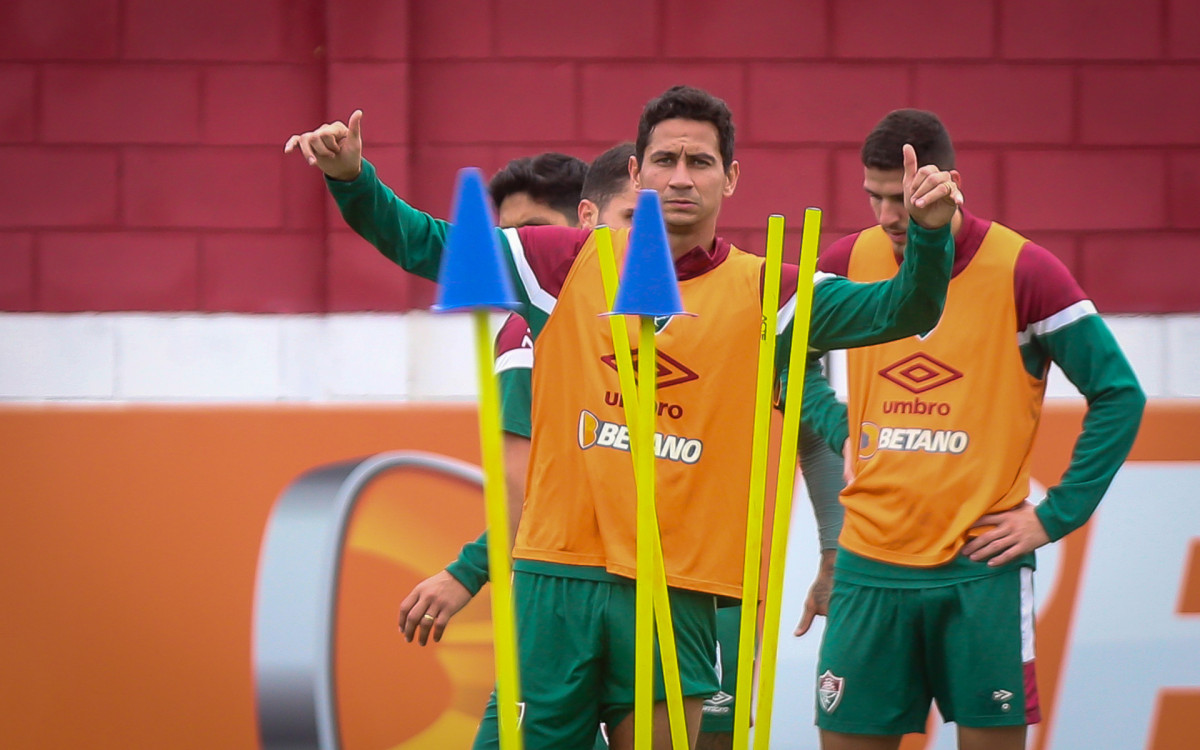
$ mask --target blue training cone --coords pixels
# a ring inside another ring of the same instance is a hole
[[[452,210],[452,220],[439,271],[439,285],[433,311],[444,312],[467,309],[493,308],[514,309],[518,304],[501,250],[482,173],[478,168],[463,168],[458,173]]]
[[[686,315],[682,303],[658,194],[652,190],[643,190],[639,193],[630,233],[624,268],[613,309],[614,314],[654,316]]]

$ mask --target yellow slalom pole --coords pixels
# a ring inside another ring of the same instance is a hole
[[[755,750],[765,750],[769,748],[781,613],[783,582],[793,494],[805,366],[811,317],[814,278],[822,215],[820,209],[808,208],[805,213],[788,372],[783,430],[779,459],[779,469],[766,598],[759,687],[758,715],[754,746]]]
[[[480,434],[484,475],[484,494],[489,543],[487,547],[492,593],[492,608],[500,745],[503,750],[522,750],[523,746],[519,725],[520,690],[514,612],[512,598],[509,519],[504,474],[498,391],[493,368],[493,351],[487,310],[473,310],[480,395]]]
[[[654,513],[653,532],[655,570],[653,598],[672,741],[673,750],[687,750],[688,739],[677,653],[657,519],[656,508]],[[631,437],[631,452],[636,458],[639,444],[637,405],[640,401],[637,392],[627,328],[622,316],[610,315],[609,319],[627,427]],[[606,302],[610,311],[614,303],[618,282],[615,258],[611,238],[611,231],[606,225],[596,228],[597,247]]]
[[[653,446],[656,364],[653,317],[640,315],[640,327],[638,368],[638,449],[634,455],[637,496],[636,626],[635,631],[635,750],[651,750],[653,743],[653,582],[655,575],[654,536],[655,518],[655,471]]]
[[[748,748],[751,715],[756,628],[769,437],[771,398],[774,375],[774,358],[783,244],[784,217],[772,214],[769,218],[764,284],[762,292],[762,312],[754,408],[754,424],[743,577],[742,604],[738,644],[738,664],[733,744],[735,748]]]

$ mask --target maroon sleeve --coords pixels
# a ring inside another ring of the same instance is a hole
[[[855,233],[840,238],[828,247],[819,255],[817,266],[818,270],[847,278],[851,251],[860,233]]]
[[[779,305],[781,307],[796,294],[798,283],[799,269],[797,265],[785,263],[781,267]],[[765,276],[765,263],[760,278],[760,290],[764,288]]]
[[[574,260],[590,235],[590,230],[569,227],[536,225],[521,227],[517,231],[524,249],[526,259],[541,288],[556,298],[560,292]]]
[[[1032,242],[1026,242],[1019,252],[1014,271],[1014,292],[1018,321],[1018,331],[1024,331],[1032,324],[1046,319],[1075,303],[1085,300],[1087,296],[1062,262],[1048,250]]]
[[[507,352],[523,348],[532,348],[532,336],[528,325],[525,319],[515,313],[510,313],[497,333],[495,341],[495,357],[499,357]]]

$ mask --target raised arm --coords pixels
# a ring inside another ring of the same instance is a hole
[[[871,345],[925,332],[933,328],[940,317],[950,277],[954,247],[949,223],[963,200],[949,173],[941,171],[934,166],[918,167],[912,146],[904,145],[904,200],[910,215],[907,250],[899,271],[892,280],[863,284],[825,274],[819,275],[814,293],[809,343],[812,347],[823,350]]]

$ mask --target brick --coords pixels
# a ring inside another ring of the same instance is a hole
[[[335,216],[337,223],[341,222],[334,203],[327,191],[319,170],[308,165],[302,158],[290,155],[282,162],[282,196],[283,226],[290,230],[324,230],[328,223],[328,216]],[[332,208],[332,214],[326,214]]]
[[[741,177],[734,195],[724,202],[719,220],[720,226],[765,230],[770,214],[783,214],[787,226],[801,227],[805,207],[825,205],[828,174],[826,153],[820,150],[787,148],[775,149],[741,149],[736,155],[741,165]]]
[[[1168,55],[1176,59],[1200,59],[1200,5],[1193,0],[1168,0]]]
[[[33,142],[35,135],[35,112],[36,70],[34,66],[27,65],[3,64],[0,68],[0,132],[4,132],[6,141],[10,143]]]
[[[413,32],[409,36],[413,56],[418,59],[487,58],[493,54],[493,36],[495,12],[492,3],[481,0],[439,0],[439,2],[424,2],[410,3],[411,15],[410,19]]]
[[[753,64],[750,68],[748,98],[748,114],[742,117],[742,141],[847,143],[857,145],[885,113],[911,103],[908,71],[901,66],[889,65],[852,66],[821,64]]]
[[[975,150],[957,150],[956,155],[956,165],[962,179],[962,189],[967,210],[978,217],[1003,221],[1002,205],[1000,207],[1000,158],[995,152]]]
[[[443,147],[420,147],[414,154],[412,187],[410,191],[412,205],[441,218],[449,216],[454,183],[458,169],[468,166],[478,167],[489,177],[507,161],[497,157],[495,148],[484,146],[464,146],[458,147],[447,146]]]
[[[886,0],[841,0],[830,5],[833,9],[832,26],[833,50],[837,57],[864,58],[932,59],[992,57],[994,48],[993,41],[994,16],[992,3],[965,3],[952,0],[935,0],[923,3],[919,12],[913,12],[913,8]]]
[[[7,0],[0,4],[0,59],[31,61],[36,60],[115,59],[118,53],[120,0]]]
[[[364,113],[363,121],[364,139],[371,145],[386,145],[409,143],[412,125],[409,120],[409,68],[408,64],[360,63],[333,63],[329,68],[329,118],[346,122],[354,109],[362,109]]]
[[[1066,266],[1076,280],[1080,280],[1084,270],[1080,245],[1082,237],[1077,233],[1046,231],[1042,230],[1027,232],[1019,227],[1011,227],[1033,242],[1048,250]]]
[[[249,145],[282,146],[291,134],[308,130],[322,124],[319,93],[325,86],[323,67],[311,65],[236,64],[210,67],[203,72],[203,113],[200,126],[200,135],[204,143],[215,145]]]
[[[391,0],[341,0],[334,3],[327,3],[326,29],[330,59],[335,61],[354,60],[402,60],[408,58],[409,40],[413,30],[421,28],[409,24],[409,3],[398,3]]]
[[[1157,58],[1161,55],[1162,20],[1159,5],[1151,5],[1139,0],[1113,0],[1102,3],[1047,3],[1040,0],[1009,0],[1000,4],[1000,52],[1003,57],[1013,59],[1138,59]]]
[[[956,144],[977,143],[1031,144],[1036,143],[1067,143],[1071,140],[1073,92],[1071,68],[1064,66],[942,65],[922,65],[917,68],[914,101],[916,107],[936,112],[946,125]]]
[[[222,234],[207,235],[201,241],[200,282],[200,309],[212,312],[296,313],[323,312],[325,258],[323,236],[316,234]]]
[[[515,62],[505,63],[424,63],[416,66],[413,78],[413,109],[422,114],[413,121],[415,140],[425,143],[465,143],[566,139],[574,135],[576,119],[574,72],[572,66],[554,62],[532,63]]]
[[[46,233],[40,238],[38,256],[38,296],[42,310],[59,312],[139,310],[158,311],[194,310],[197,306],[198,240],[193,234],[114,232],[108,233],[80,232],[76,233]]]
[[[1200,275],[1200,232],[1181,234],[1152,232],[1115,235],[1111,234],[1090,236],[1083,240],[1082,248],[1083,276],[1080,280],[1102,312],[1173,313],[1200,311],[1200,287],[1194,282]]]
[[[431,308],[436,298],[437,285],[433,282],[422,278],[411,277],[409,281],[408,296],[408,308],[414,310],[427,310]]]
[[[496,0],[495,41],[497,54],[504,57],[621,58],[656,57],[658,13],[654,3],[647,3],[642,0],[608,0],[604,5],[604,14],[601,19],[592,13],[581,12],[577,6],[557,0]],[[605,19],[621,19],[619,24],[606,23]]]
[[[14,227],[112,225],[117,219],[117,155],[106,150],[44,147],[32,150],[24,147],[0,148],[0,162],[5,165],[8,178],[0,182],[0,227]]]
[[[364,240],[350,231],[330,232],[328,243],[329,249],[326,296],[328,312],[386,311],[403,311],[410,308],[408,289],[410,275],[383,256]]]
[[[304,15],[285,12],[287,5],[283,0],[261,0],[257,3],[238,0],[211,0],[207,2],[178,3],[155,0],[127,0],[125,4],[123,53],[127,59],[152,60],[276,61],[284,59],[290,23],[304,22]]]
[[[875,224],[876,220],[863,186],[864,172],[859,150],[838,150],[834,165],[834,199],[827,226],[842,230],[843,234],[853,232]],[[967,210],[980,218],[1002,220],[999,209],[999,158],[993,151],[959,150],[956,154]]]
[[[1045,229],[1082,230],[1160,228],[1166,221],[1165,201],[1166,171],[1165,160],[1158,154],[1130,151],[1082,152],[1014,151],[1006,154],[1002,162],[1004,180],[1001,193],[1006,217],[1012,225],[1026,230]]]
[[[847,234],[875,224],[876,220],[863,187],[864,172],[859,149],[839,149],[834,156],[832,200],[827,208],[823,223],[826,228],[839,230],[839,234]]]
[[[1200,144],[1200,103],[1196,96],[1185,93],[1200,91],[1200,66],[1178,67],[1133,66],[1127,67],[1083,68],[1081,74],[1080,118],[1082,125],[1082,141],[1088,144],[1151,145]]]
[[[283,160],[289,156],[273,150],[221,147],[187,148],[131,148],[124,153],[121,191],[124,221],[131,227],[190,227],[227,229],[276,228],[282,225],[281,169]]]
[[[32,234],[16,232],[1,232],[0,237],[0,311],[11,312],[27,312],[35,309],[35,280],[34,239]]]
[[[635,139],[638,120],[647,102],[675,85],[685,84],[699,87],[724,100],[733,113],[735,125],[740,125],[745,115],[743,76],[739,67],[730,64],[658,63],[638,64],[607,63],[585,65],[581,77],[581,102],[583,134],[586,138],[611,143]]]
[[[1195,209],[1200,203],[1200,152],[1174,152],[1169,159],[1169,183],[1167,199],[1170,223],[1172,227],[1184,229],[1200,229],[1200,213]]]
[[[688,59],[720,58],[733,59],[820,57],[828,53],[826,3],[816,0],[766,0],[756,3],[750,13],[743,5],[715,0],[666,0],[663,51],[666,56]]]
[[[194,143],[198,140],[200,125],[200,75],[198,70],[188,67],[135,64],[117,65],[50,65],[45,68],[42,81],[41,131],[44,140],[53,143]]]
[[[310,64],[325,64],[329,57],[326,45],[329,34],[328,12],[335,4],[322,0],[285,0],[283,4],[285,21],[282,32],[282,41],[283,49],[280,61]]]

